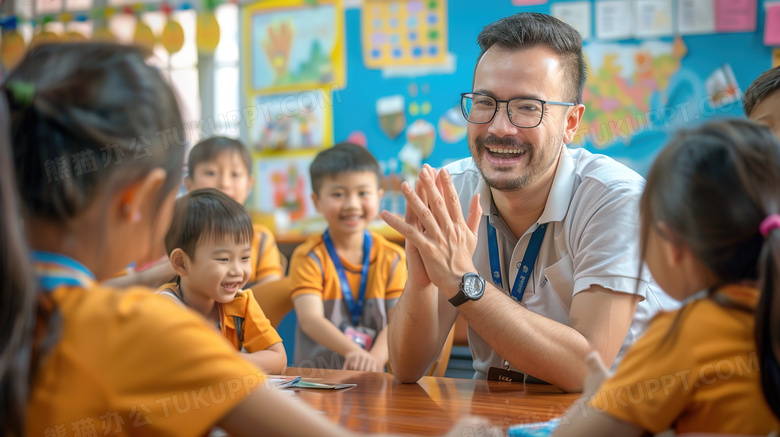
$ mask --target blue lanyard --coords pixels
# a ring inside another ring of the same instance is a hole
[[[518,302],[522,301],[525,289],[528,283],[528,279],[532,272],[547,228],[547,223],[539,225],[532,235],[520,266],[518,266],[518,272],[510,296]],[[490,260],[493,282],[499,287],[503,289],[500,259],[496,230],[488,220],[487,223],[487,230]]]
[[[33,251],[32,255],[35,273],[43,290],[52,291],[62,286],[70,286],[88,288],[95,282],[95,277],[84,265],[73,259],[63,255],[55,253],[38,251]]]
[[[359,319],[363,312],[363,308],[365,303],[365,296],[370,260],[370,255],[372,244],[372,237],[368,231],[364,231],[363,252],[363,259],[359,293],[357,303],[354,298],[342,264],[328,231],[327,229],[323,235],[323,239],[330,257],[338,274],[341,285],[341,289],[344,300],[348,307],[351,313],[354,327],[359,325]]]

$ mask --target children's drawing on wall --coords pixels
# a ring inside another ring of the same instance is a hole
[[[310,180],[308,171],[310,164],[314,157],[314,153],[307,153],[287,154],[279,156],[255,155],[255,161],[256,173],[258,180],[255,186],[256,205],[260,211],[274,214],[277,232],[304,230],[311,219],[317,217],[311,198]]]
[[[260,97],[256,98],[255,105],[258,110],[258,116],[248,130],[251,148],[258,151],[285,151],[326,147],[332,145],[332,103],[321,89],[301,92],[294,94]]]
[[[245,35],[246,58],[249,69],[247,88],[253,92],[264,93],[306,89],[326,84],[340,88],[344,86],[344,60],[341,18],[343,14],[339,1],[321,1],[313,7],[302,0],[273,0],[246,7],[245,24],[248,31]]]
[[[705,84],[710,105],[714,108],[719,108],[725,105],[731,105],[741,99],[741,92],[732,69],[729,64],[724,64],[714,71],[707,79]]]
[[[398,157],[402,165],[402,174],[414,179],[421,169],[425,159],[429,157],[433,150],[436,137],[436,128],[429,122],[422,119],[418,119],[408,127],[406,134],[406,138],[407,142],[398,154]]]
[[[403,96],[399,95],[394,95],[377,99],[376,108],[380,128],[385,135],[391,140],[396,139],[403,131],[406,127],[405,108],[405,100]]]
[[[466,136],[467,130],[467,121],[463,116],[459,107],[454,107],[449,109],[439,118],[438,127],[439,136],[444,142],[452,144],[461,141]]]
[[[381,201],[380,208],[388,211],[394,214],[402,215],[405,211],[406,202],[401,189],[402,181],[407,180],[401,173],[401,165],[397,158],[392,157],[386,161],[380,161],[380,167],[384,174],[382,182],[382,187],[384,194]]]

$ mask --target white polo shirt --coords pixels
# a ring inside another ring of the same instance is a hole
[[[478,242],[472,259],[479,274],[489,282],[492,278],[487,236],[487,220],[495,227],[500,255],[503,291],[509,294],[532,234],[540,223],[549,223],[521,305],[534,312],[567,325],[573,296],[596,285],[618,292],[642,295],[632,324],[613,367],[617,365],[626,350],[644,331],[650,319],[660,310],[673,309],[679,305],[654,283],[645,266],[637,288],[639,268],[639,204],[645,180],[632,170],[606,156],[593,154],[583,149],[571,150],[564,146],[548,199],[540,219],[518,241],[497,212],[490,190],[471,158],[461,160],[447,166],[460,199],[465,217],[473,194],[479,193],[483,216],[480,224]],[[469,343],[474,360],[475,378],[484,380],[490,367],[503,367],[504,359],[469,327],[468,332]]]

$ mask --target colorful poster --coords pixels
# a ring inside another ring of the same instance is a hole
[[[319,0],[316,6],[312,6],[306,0],[271,0],[244,7],[244,60],[246,87],[250,95],[297,91],[314,88],[324,85],[342,89],[345,85],[343,34],[343,12],[341,0]]]
[[[588,81],[583,92],[583,101],[587,108],[573,143],[574,147],[588,143],[598,148],[606,148],[618,142],[624,142],[627,146],[637,133],[654,130],[656,125],[667,112],[660,108],[667,104],[663,97],[666,93],[672,78],[680,69],[680,60],[684,55],[684,50],[676,49],[674,44],[657,41],[650,41],[639,44],[587,44],[584,49],[589,73]]]
[[[596,37],[599,39],[609,40],[630,38],[632,34],[632,27],[631,2],[624,0],[611,0],[609,1],[600,1],[596,2]]]
[[[580,2],[558,3],[551,4],[551,14],[575,28],[581,35],[583,40],[587,40],[591,38],[591,3],[587,1],[578,1]]]
[[[362,15],[362,42],[364,62],[367,68],[377,68],[439,64],[445,63],[448,50],[447,0],[365,0]]]
[[[729,64],[724,64],[713,72],[707,79],[705,84],[711,107],[718,108],[725,105],[729,105],[738,101],[741,97],[741,91],[735,77],[732,69]]]
[[[698,34],[707,34],[715,32],[715,16],[713,0],[679,0],[678,7],[678,32],[681,35]]]
[[[309,173],[309,167],[317,152],[311,151],[277,155],[254,155],[256,181],[254,191],[256,199],[255,203],[260,211],[274,214],[277,230],[282,232],[299,229],[318,217],[311,198],[311,191]]]
[[[255,98],[255,106],[258,110],[257,116],[249,127],[249,144],[251,149],[258,151],[284,151],[304,149],[316,149],[332,145],[332,101],[324,89],[317,89],[291,94],[268,96],[259,96]]]

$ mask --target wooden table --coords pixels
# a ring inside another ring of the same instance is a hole
[[[356,383],[356,387],[339,391],[325,390],[297,390],[298,397],[331,419],[353,431],[376,433],[405,433],[417,435],[440,435],[445,433],[455,421],[467,415],[487,417],[495,425],[505,429],[510,425],[546,421],[563,414],[579,395],[564,393],[553,386],[446,378],[423,377],[417,384],[402,384],[396,381],[391,374],[302,368],[288,368],[286,374],[299,375],[309,381],[337,383]]]

